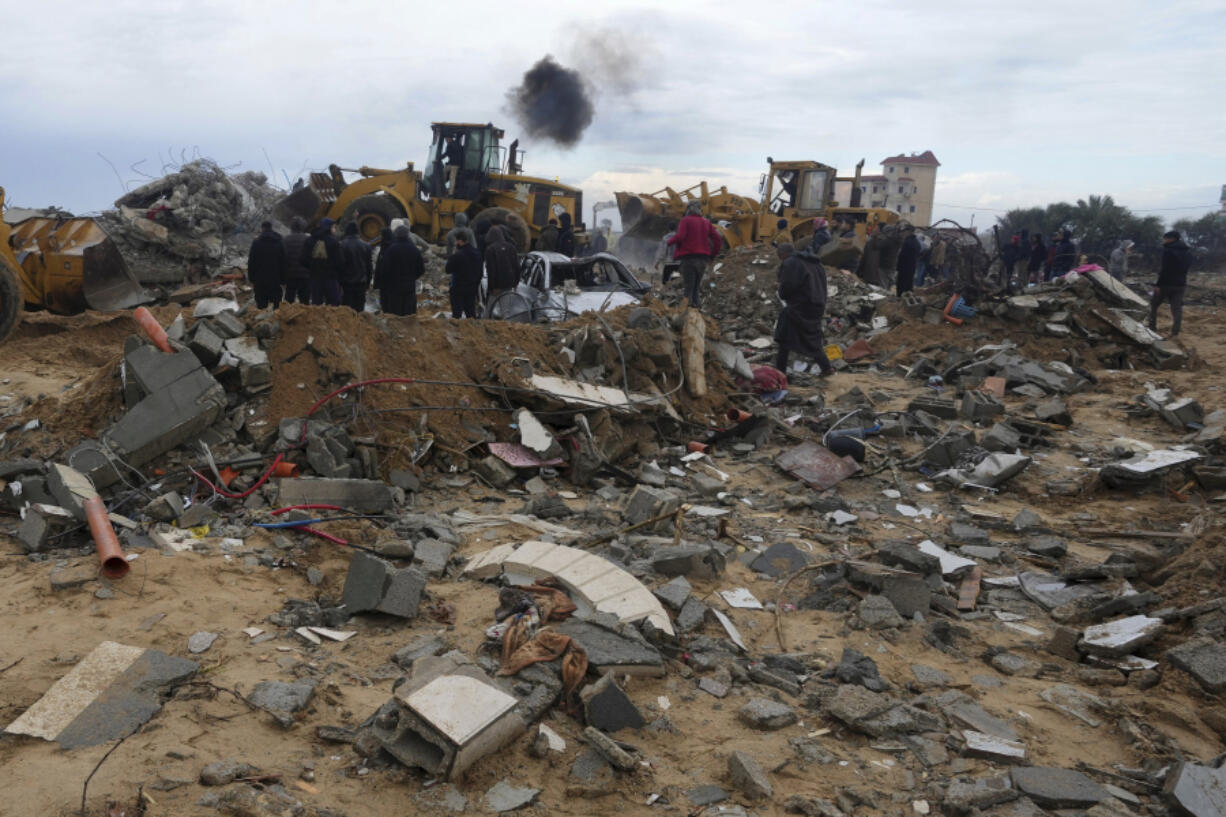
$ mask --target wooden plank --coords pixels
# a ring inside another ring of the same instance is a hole
[[[682,346],[683,366],[686,379],[686,389],[692,397],[705,397],[708,392],[705,374],[705,337],[706,327],[702,314],[696,309],[690,308],[686,310],[682,331]]]
[[[980,590],[980,585],[982,577],[982,567],[976,566],[970,572],[963,581],[960,587],[957,609],[963,612],[974,611]]]

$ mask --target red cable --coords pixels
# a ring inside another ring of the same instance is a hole
[[[245,491],[239,494],[232,493],[224,489],[217,486],[202,474],[193,468],[188,468],[191,473],[217,493],[228,498],[235,499],[243,499],[250,495],[267,481],[278,464],[282,461],[284,454],[278,454],[272,464],[265,472],[255,484]]]
[[[336,544],[347,546],[350,545],[348,541],[324,532],[315,528],[307,526],[302,526],[297,529],[304,532],[308,532]]]

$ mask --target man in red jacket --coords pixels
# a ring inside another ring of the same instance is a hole
[[[701,215],[701,205],[696,201],[691,201],[687,207],[674,235],[667,243],[675,248],[674,256],[679,263],[683,281],[684,296],[694,308],[700,308],[700,288],[703,275],[709,262],[722,248],[722,236],[711,222]]]

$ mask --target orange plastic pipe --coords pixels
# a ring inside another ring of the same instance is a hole
[[[733,422],[740,423],[751,419],[752,415],[748,412],[735,408],[731,408],[726,413],[726,418]]]
[[[275,466],[272,472],[272,476],[283,478],[296,478],[300,476],[299,466],[295,463],[283,461]]]
[[[167,334],[160,324],[147,308],[141,306],[134,311],[134,318],[157,348],[166,353],[171,354],[173,350],[169,343]]]
[[[104,504],[100,497],[94,496],[84,501],[84,508],[91,533],[95,542],[101,565],[102,575],[109,579],[118,579],[124,577],[130,569],[130,565],[123,554]]]
[[[696,441],[692,441],[688,443],[687,448],[689,452],[696,453],[700,452],[705,454],[709,449],[709,445],[707,444]]]

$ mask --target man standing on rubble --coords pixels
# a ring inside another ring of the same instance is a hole
[[[1028,284],[1033,285],[1039,283],[1043,267],[1047,259],[1048,250],[1039,232],[1035,232],[1030,239],[1030,245],[1029,261],[1027,267],[1027,278]]]
[[[946,276],[946,259],[947,245],[942,235],[938,232],[934,234],[929,254],[928,266],[931,280],[942,281]]]
[[[780,372],[786,372],[790,354],[794,353],[814,359],[820,368],[820,376],[827,377],[835,373],[825,352],[823,324],[827,298],[827,280],[825,270],[812,249],[796,253],[792,244],[784,243],[777,246],[777,254],[781,262],[778,272],[779,284],[778,296],[785,303],[777,320],[774,337],[779,346],[775,366]]]
[[[334,221],[330,218],[323,218],[311,233],[303,248],[302,262],[310,269],[311,304],[316,305],[324,304],[338,306],[342,303],[339,281],[344,269],[344,257],[339,244],[333,233]]]
[[[1053,252],[1048,280],[1060,277],[1071,271],[1077,260],[1076,248],[1071,239],[1071,232],[1066,228],[1062,228],[1057,232],[1058,240],[1053,248]]]
[[[1128,272],[1128,257],[1134,242],[1127,240],[1123,240],[1111,253],[1109,259],[1109,271],[1112,277],[1119,281],[1123,281]]]
[[[493,304],[499,295],[514,288],[518,281],[518,255],[515,247],[509,239],[506,228],[494,225],[487,234],[487,245],[484,256],[485,267],[487,279],[487,304]]]
[[[466,236],[458,235],[456,239],[456,251],[446,263],[446,271],[450,277],[449,291],[453,318],[477,318],[476,305],[482,273],[482,259],[476,248],[469,243]]]
[[[1157,333],[1157,317],[1159,308],[1163,302],[1169,302],[1172,316],[1171,337],[1179,336],[1181,328],[1183,303],[1186,290],[1186,280],[1191,261],[1190,247],[1182,241],[1180,232],[1172,230],[1163,235],[1163,251],[1158,279],[1153,290],[1150,306],[1149,328]]]
[[[920,243],[917,237],[913,226],[908,225],[903,231],[904,237],[898,257],[897,264],[896,295],[900,296],[914,289],[914,279],[921,249]]]
[[[345,237],[340,243],[344,259],[344,270],[340,279],[342,294],[342,304],[351,308],[356,312],[361,312],[365,309],[366,294],[373,274],[372,261],[373,249],[359,237],[357,222],[350,222],[345,228]]]
[[[380,289],[380,299],[383,312],[394,315],[413,315],[417,312],[416,283],[425,273],[424,261],[420,251],[413,240],[408,227],[402,225],[395,230],[393,240],[381,246],[377,282]]]
[[[675,247],[675,256],[679,263],[683,281],[683,295],[695,309],[701,309],[701,285],[703,276],[710,261],[722,247],[722,237],[713,224],[701,214],[701,203],[693,201],[687,205],[684,217],[679,222],[677,231],[668,243]]]
[[[257,309],[263,309],[270,305],[276,310],[282,299],[282,288],[287,270],[287,263],[285,247],[281,236],[273,230],[271,221],[264,221],[261,225],[261,232],[252,243],[249,251],[247,271],[249,280],[253,288]]]
[[[287,262],[284,300],[289,303],[299,302],[305,304],[310,301],[310,270],[303,260],[303,248],[309,237],[305,229],[305,221],[299,217],[294,217],[291,222],[291,232],[283,241]]]

